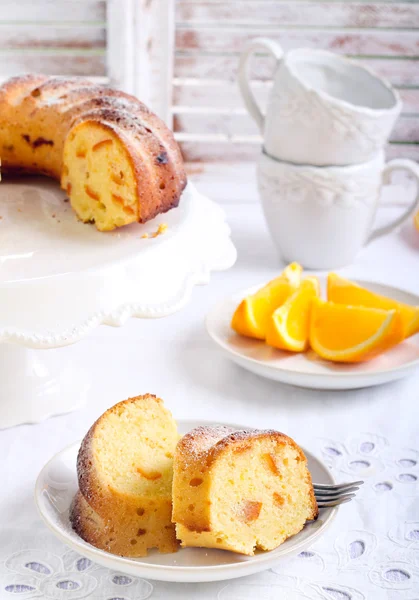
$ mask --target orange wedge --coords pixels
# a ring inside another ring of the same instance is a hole
[[[399,343],[404,339],[404,330],[401,312],[397,310],[387,310],[357,306],[351,306],[324,301],[315,297],[312,302],[309,339],[312,349],[320,356],[325,359],[337,362],[359,362],[368,360]]]
[[[405,338],[419,332],[419,307],[407,305],[389,298],[372,292],[350,281],[345,279],[334,273],[329,273],[327,284],[327,294],[328,300],[339,304],[343,304],[388,310],[397,310],[401,313]]]
[[[282,304],[286,299],[300,284],[301,279],[302,267],[296,263],[292,263],[286,267],[280,276],[270,282],[254,294],[246,297],[238,306],[233,316],[231,323],[231,327],[239,334],[250,337],[260,339],[265,339],[266,328],[268,320],[274,310]]]
[[[313,277],[307,277],[301,284],[299,288],[287,298],[283,305],[274,311],[268,322],[266,333],[266,343],[276,348],[286,350],[297,352],[304,352],[308,347],[310,312],[313,298],[320,296],[320,287],[317,278]]]

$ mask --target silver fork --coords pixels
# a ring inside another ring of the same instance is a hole
[[[335,485],[313,484],[315,496],[319,509],[324,508],[337,506],[350,501],[355,497],[355,493],[364,482],[362,481],[355,481],[357,482],[344,483]]]

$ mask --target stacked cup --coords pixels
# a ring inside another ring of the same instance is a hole
[[[307,268],[326,269],[343,266],[352,262],[360,248],[370,241],[393,230],[415,212],[419,204],[419,166],[413,161],[396,159],[385,164],[384,147],[402,107],[399,96],[389,84],[356,62],[326,51],[307,49],[292,50],[285,55],[279,44],[265,38],[258,38],[251,43],[241,57],[239,69],[239,84],[247,109],[263,133],[264,145],[258,163],[258,185],[266,220],[274,241],[285,261],[297,261]],[[387,183],[391,172],[400,169],[410,172],[416,180],[416,200],[394,221],[373,231],[373,224],[383,183]],[[265,117],[261,112],[249,84],[249,60],[254,53],[267,51],[277,59],[277,67]]]

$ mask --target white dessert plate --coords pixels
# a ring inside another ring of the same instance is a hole
[[[258,289],[262,286],[254,286],[219,302],[207,315],[206,325],[209,335],[226,356],[242,367],[260,376],[280,382],[306,388],[336,390],[353,389],[372,386],[399,379],[409,374],[419,366],[419,333],[390,350],[367,362],[354,364],[334,363],[323,360],[311,350],[305,353],[298,354],[277,350],[260,341],[240,336],[231,329],[230,324],[233,313],[240,300]],[[375,292],[408,304],[419,305],[419,297],[411,293],[387,285],[365,281],[358,281],[359,284]],[[325,278],[319,277],[322,288],[325,288]]]
[[[254,557],[245,556],[222,550],[195,548],[180,549],[177,553],[161,554],[152,550],[147,558],[135,559],[117,556],[95,548],[83,540],[72,530],[69,520],[69,507],[77,489],[76,456],[81,442],[77,442],[54,456],[42,469],[37,480],[35,490],[35,501],[42,518],[46,524],[57,537],[71,548],[85,557],[102,566],[130,575],[163,581],[182,582],[203,582],[225,580],[252,574],[270,568],[284,557],[307,549],[330,525],[338,508],[324,509],[320,511],[318,520],[307,524],[301,532],[286,541],[276,549],[270,552],[257,552]],[[335,482],[327,466],[305,449],[313,480],[317,483],[331,484]],[[214,425],[210,422],[178,421],[179,431],[183,434],[200,425]],[[241,425],[229,425],[238,429],[248,428]]]

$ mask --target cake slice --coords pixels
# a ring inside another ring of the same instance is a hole
[[[281,433],[270,430],[256,430],[236,431],[227,427],[198,427],[183,437],[177,445],[174,462],[173,493],[173,520],[176,524],[176,533],[183,547],[196,546],[224,549],[253,556],[255,549],[273,550],[289,537],[301,531],[306,521],[316,519],[318,512],[311,477],[303,451],[292,439]]]
[[[104,518],[100,517],[91,507],[79,490],[72,503],[70,510],[70,517],[73,528],[80,537],[94,546],[116,555],[131,557],[140,557],[147,556],[149,549],[156,548],[162,553],[176,552],[178,548],[175,533],[175,528],[171,522],[172,504],[171,499],[142,499],[134,513],[128,509],[111,514]]]
[[[171,521],[173,460],[176,444],[179,438],[175,421],[160,399],[148,394],[118,403],[103,414],[93,425],[83,440],[78,454],[77,467],[79,491],[71,507],[70,518],[73,528],[86,541],[104,550],[126,556],[138,557],[145,556],[150,548],[156,548],[162,552],[174,552],[177,548],[174,526]]]

